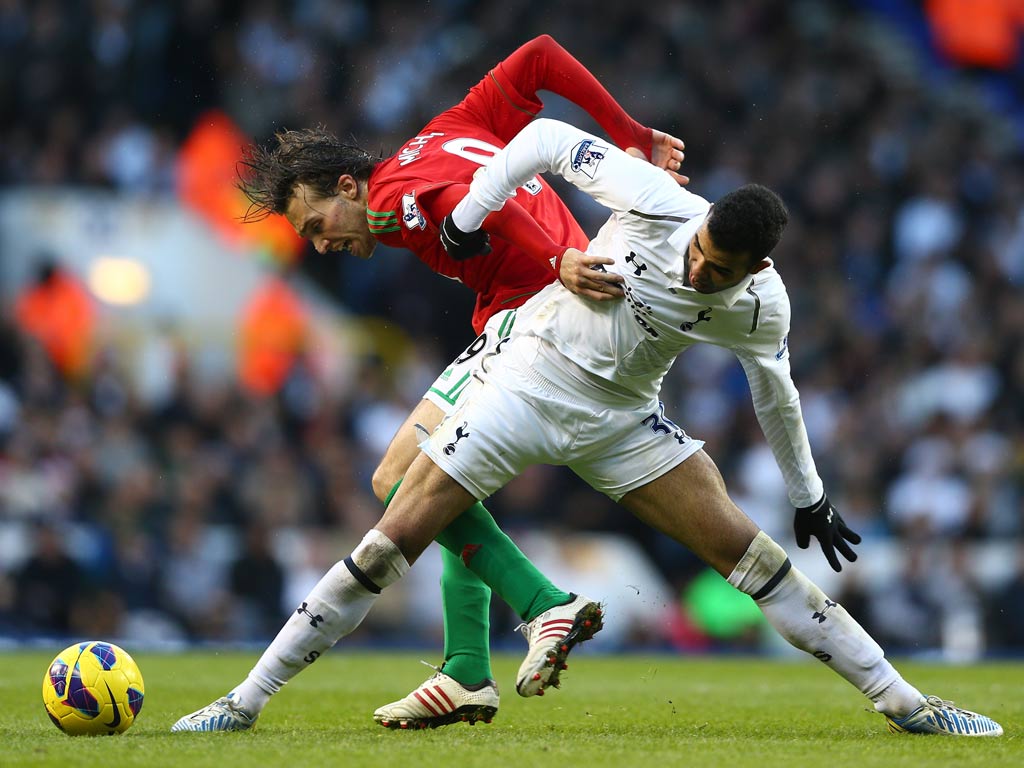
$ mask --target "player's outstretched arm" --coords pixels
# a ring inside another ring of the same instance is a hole
[[[557,174],[613,211],[629,213],[640,199],[665,208],[651,213],[663,213],[688,218],[707,212],[707,201],[684,190],[672,189],[672,181],[652,166],[640,163],[618,148],[609,146],[593,135],[560,121],[542,118],[529,124],[477,174],[470,186],[470,192],[454,209],[453,216],[460,229],[467,232],[479,228],[488,212],[500,209],[515,193],[516,188],[537,173],[550,172]]]
[[[809,548],[811,535],[818,539],[823,554],[833,570],[840,572],[842,567],[836,551],[851,563],[858,558],[851,546],[861,543],[861,537],[846,525],[842,517],[828,499],[816,469],[800,406],[799,393],[792,379],[788,353],[789,318],[790,314],[788,299],[783,295],[774,311],[766,305],[764,322],[741,344],[733,348],[747,376],[758,421],[784,478],[791,502],[795,507],[794,528],[797,545],[803,549]]]
[[[667,170],[679,184],[685,184],[689,179],[677,173],[683,158],[683,140],[639,123],[628,114],[594,75],[551,36],[545,34],[528,41],[495,67],[493,75],[499,84],[510,88],[536,105],[543,106],[537,91],[547,90],[566,98],[589,113],[621,150],[636,148],[642,157],[658,167]],[[508,142],[512,136],[502,136]]]

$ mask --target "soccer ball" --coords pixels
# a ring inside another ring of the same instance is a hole
[[[71,645],[55,657],[43,678],[42,693],[45,708],[50,718],[57,727],[69,735],[96,735],[121,733],[131,726],[141,710],[144,696],[144,686],[141,672],[132,657],[118,646],[107,642],[89,641]]]

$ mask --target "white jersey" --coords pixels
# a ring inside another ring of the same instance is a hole
[[[615,259],[606,269],[624,276],[625,300],[599,303],[576,296],[558,282],[547,287],[520,308],[514,334],[530,334],[544,339],[571,363],[611,389],[635,396],[638,403],[656,400],[663,378],[678,355],[690,345],[703,342],[730,349],[737,355],[748,377],[758,418],[787,483],[791,503],[798,507],[817,503],[824,491],[816,472],[799,405],[799,394],[791,378],[787,341],[790,323],[790,305],[784,283],[773,265],[714,295],[698,293],[687,284],[686,254],[689,243],[711,210],[709,202],[677,185],[667,173],[616,148],[608,142],[559,121],[539,118],[524,129],[472,182],[469,194],[454,211],[455,224],[465,231],[478,229],[489,212],[500,209],[524,182],[539,172],[553,171],[613,211],[612,216],[587,248],[589,253]]]

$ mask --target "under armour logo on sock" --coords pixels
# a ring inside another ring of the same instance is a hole
[[[827,618],[826,613],[832,608],[837,607],[839,603],[831,601],[826,598],[824,608],[820,611],[815,611],[812,615],[812,619],[817,619],[819,624],[824,622]]]
[[[304,614],[310,618],[310,625],[315,628],[319,625],[317,624],[324,622],[323,616],[319,614],[313,615],[307,608],[307,602],[303,602],[300,607],[296,610],[296,614]]]

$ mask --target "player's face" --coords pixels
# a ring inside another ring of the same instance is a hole
[[[760,262],[755,268],[751,268],[746,254],[736,254],[721,250],[714,243],[708,230],[707,221],[700,228],[690,242],[688,253],[689,283],[697,292],[707,294],[716,293],[734,286],[753,272],[760,271],[768,262]]]
[[[350,176],[341,176],[337,194],[328,198],[319,197],[304,184],[297,184],[285,212],[285,216],[301,237],[309,239],[319,253],[347,251],[353,256],[364,259],[370,258],[377,241],[370,232],[366,219],[365,198],[358,183]]]

